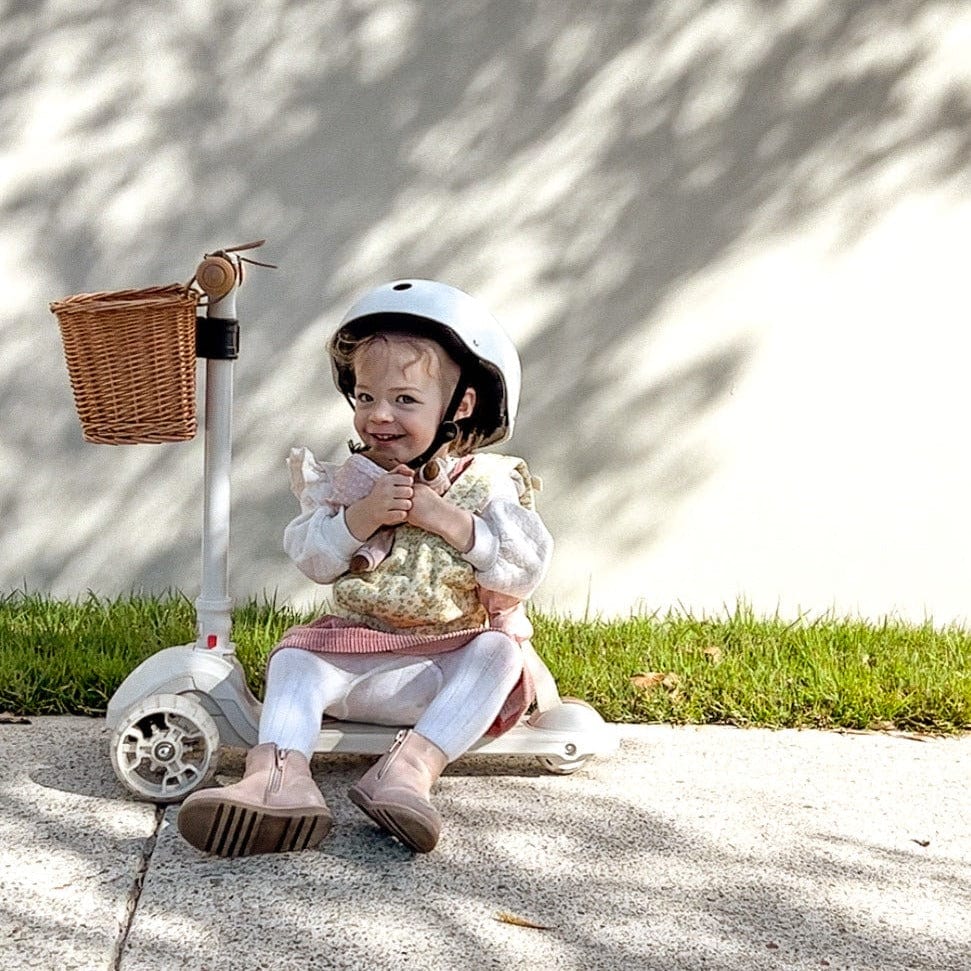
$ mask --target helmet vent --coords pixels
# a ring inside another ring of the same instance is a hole
[[[398,291],[402,291],[410,289],[413,284],[405,282],[403,283],[398,283],[393,286],[393,290]]]

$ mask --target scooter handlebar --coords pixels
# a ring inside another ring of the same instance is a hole
[[[196,269],[195,280],[213,303],[222,299],[236,286],[238,278],[238,266],[225,256],[213,254],[206,256]]]

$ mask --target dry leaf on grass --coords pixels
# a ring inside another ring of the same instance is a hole
[[[543,930],[550,930],[549,926],[540,924],[529,920],[506,911],[499,911],[494,915],[494,919],[500,922],[527,928]]]
[[[662,687],[672,695],[677,694],[681,678],[673,672],[664,673],[660,672],[638,673],[631,677],[631,683],[636,687],[646,692],[650,691],[658,687]]]
[[[703,649],[703,653],[713,664],[717,664],[721,662],[723,658],[723,652],[721,647],[716,644],[712,644]]]
[[[662,684],[665,674],[658,672],[635,674],[631,679],[631,682],[634,686],[643,690],[648,691]]]

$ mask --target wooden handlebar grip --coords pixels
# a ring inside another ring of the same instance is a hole
[[[217,301],[227,295],[236,283],[236,269],[230,260],[220,256],[208,256],[199,265],[196,272],[196,279],[199,285],[209,297],[211,301]]]

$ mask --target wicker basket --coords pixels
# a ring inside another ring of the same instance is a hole
[[[85,441],[106,444],[135,444],[186,441],[193,437],[197,431],[195,389],[196,357],[196,307],[200,294],[180,283],[155,288],[75,295],[49,305],[59,321],[67,367]]]

